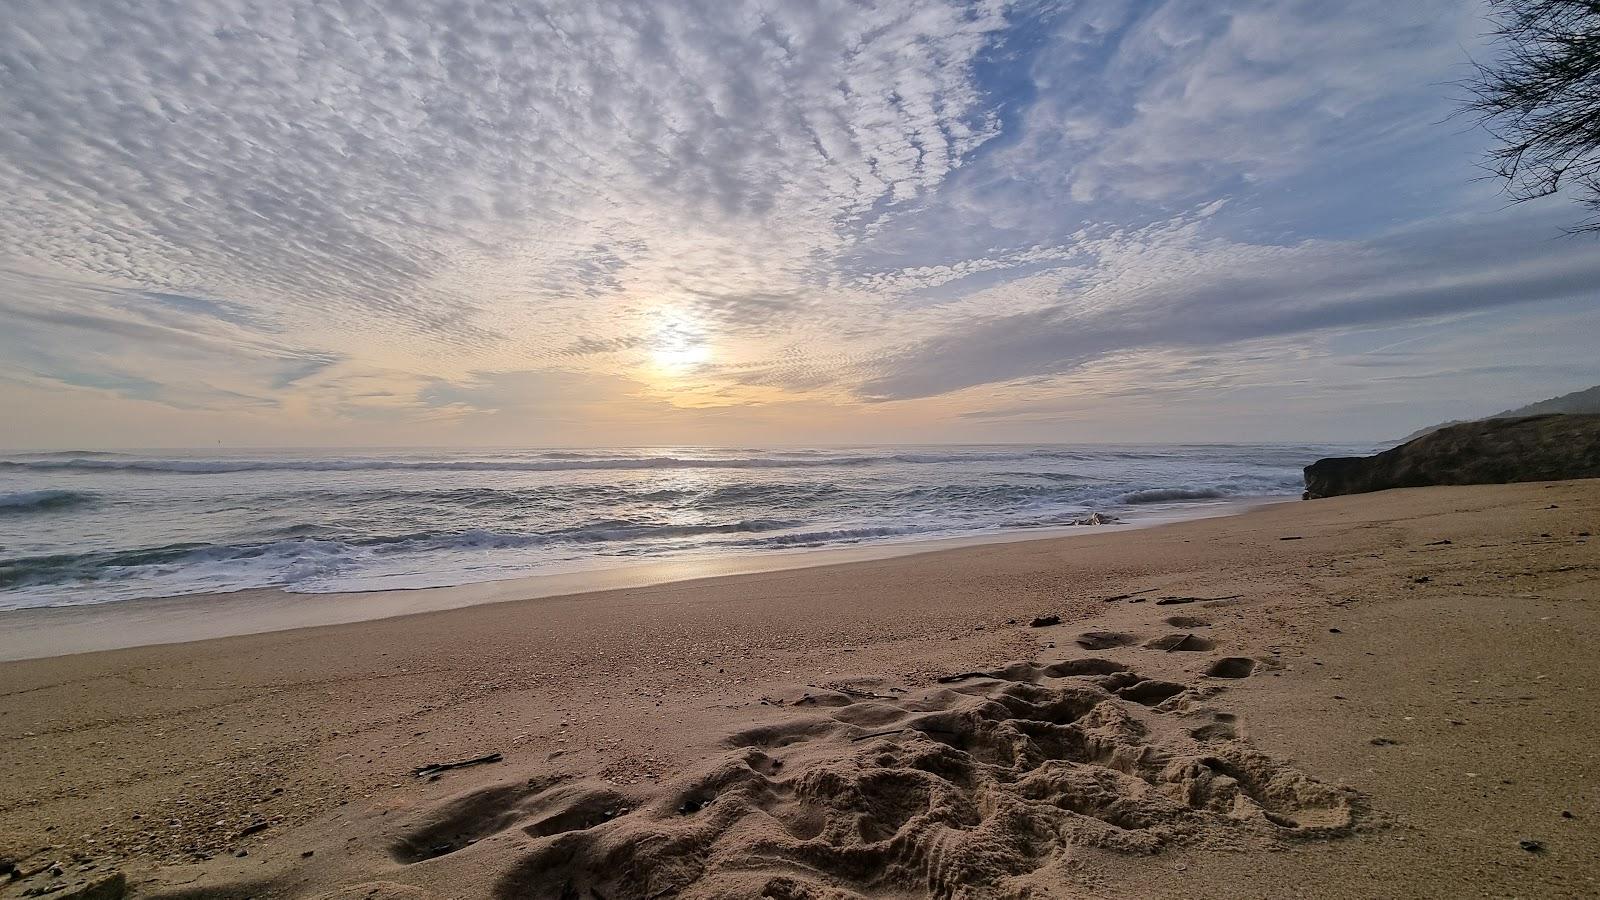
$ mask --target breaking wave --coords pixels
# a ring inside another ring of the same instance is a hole
[[[1299,494],[1304,461],[1358,448],[991,445],[962,447],[843,447],[785,450],[678,448],[444,451],[205,451],[131,454],[81,450],[0,455],[0,608],[70,605],[261,587],[323,592],[448,585],[618,565],[628,561],[971,536],[1007,531],[1175,517],[1226,500]]]
[[[541,533],[512,533],[475,529],[457,532],[335,538],[323,537],[296,537],[276,541],[235,544],[184,543],[129,550],[0,559],[0,588],[16,588],[67,581],[91,581],[129,573],[139,567],[191,566],[246,562],[272,562],[284,577],[260,579],[253,586],[294,583],[310,575],[328,574],[342,563],[355,563],[364,557],[401,554],[445,554],[462,551],[513,550],[561,544],[623,543],[649,539],[657,541],[701,536],[758,533],[794,526],[792,521],[758,519],[693,525],[660,525],[611,520],[580,527]]]
[[[1120,495],[1121,502],[1133,505],[1192,500],[1222,499],[1230,495],[1220,489],[1214,488],[1171,488],[1169,489],[1154,489],[1130,492]]]
[[[89,503],[94,499],[92,494],[78,491],[55,489],[42,489],[11,492],[0,492],[0,515],[11,515],[59,510]]]

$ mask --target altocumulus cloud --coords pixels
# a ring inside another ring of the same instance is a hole
[[[12,0],[0,30],[0,307],[13,327],[0,334],[0,379],[35,385],[67,385],[186,408],[264,408],[317,397],[340,415],[404,416],[530,406],[526,393],[582,396],[558,417],[670,415],[672,406],[638,398],[652,345],[691,342],[717,350],[684,378],[722,403],[777,393],[841,404],[921,398],[1063,374],[1134,350],[1191,356],[1260,338],[1313,343],[1343,330],[1432,321],[1532,300],[1596,303],[1593,247],[1548,240],[1559,220],[1539,209],[1507,214],[1471,176],[1481,138],[1444,124],[1450,81],[1484,29],[1476,0],[1381,2],[815,2],[348,2],[205,0],[82,4]]]
[[[931,189],[994,129],[970,80],[969,63],[1004,20],[993,5],[903,4],[755,5],[586,3],[230,3],[12,4],[0,54],[6,128],[0,136],[0,183],[15,210],[0,225],[0,245],[7,253],[122,282],[273,305],[274,316],[344,328],[381,324],[492,343],[483,306],[514,299],[580,310],[598,294],[652,290],[726,310],[751,295],[761,307],[807,283],[813,265],[881,211]]]

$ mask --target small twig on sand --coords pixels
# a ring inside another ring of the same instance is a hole
[[[1176,596],[1162,597],[1156,601],[1156,605],[1168,605],[1237,599],[1244,595],[1228,595],[1215,597],[1183,596]]]
[[[895,699],[891,696],[878,694],[844,686],[833,684],[825,684],[823,687],[846,695],[864,699]]]
[[[1141,590],[1104,598],[1102,602],[1115,602],[1129,599],[1147,593],[1153,592],[1157,588],[1150,588]]]
[[[413,769],[411,775],[418,777],[426,777],[450,770],[502,761],[503,757],[500,752],[493,752],[479,757],[453,762],[427,764]]]
[[[941,676],[936,679],[937,683],[946,684],[953,683],[975,678],[985,678],[992,677],[988,672],[968,672]]]
[[[1180,649],[1193,637],[1193,633],[1186,633],[1178,640],[1166,648],[1165,652],[1172,652]]]

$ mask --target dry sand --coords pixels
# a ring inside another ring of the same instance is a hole
[[[1269,507],[1239,516],[1085,537],[989,545],[866,562],[503,603],[359,623],[0,664],[0,852],[29,873],[0,896],[58,883],[77,886],[122,873],[133,896],[642,898],[649,897],[1590,897],[1600,895],[1600,544],[1600,480],[1544,484],[1411,490]],[[500,761],[416,777],[413,768],[494,753]],[[1045,612],[1062,624],[1029,628]]]

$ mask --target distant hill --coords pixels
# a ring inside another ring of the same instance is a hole
[[[1549,414],[1600,414],[1600,384],[1586,389],[1540,401],[1485,417],[1483,419],[1500,419]],[[1456,420],[1423,428],[1405,437],[1402,442],[1409,441],[1448,426],[1459,424],[1465,421],[1484,421],[1480,420]]]
[[[1541,401],[1500,413],[1489,418],[1507,418],[1554,413],[1575,414],[1593,414],[1600,413],[1600,384],[1587,389],[1573,392],[1562,396]]]

